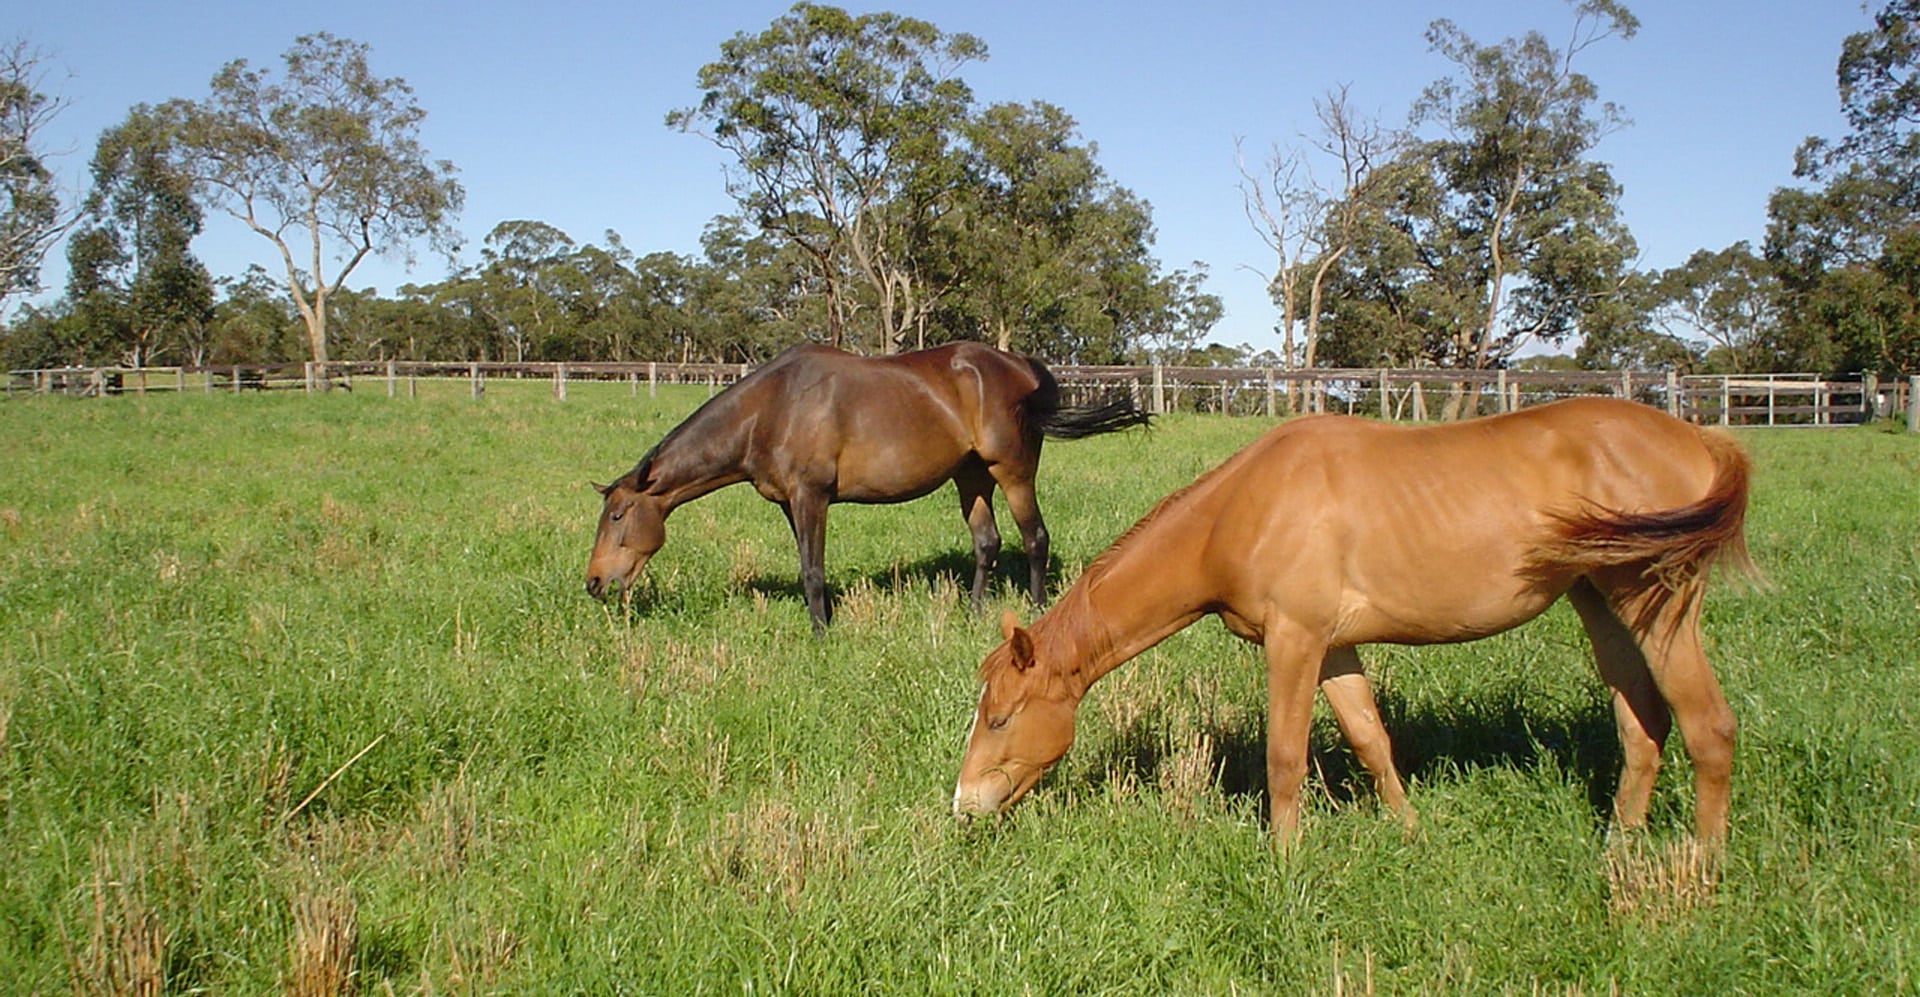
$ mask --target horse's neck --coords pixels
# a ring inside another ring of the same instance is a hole
[[[699,410],[661,442],[652,457],[647,490],[663,499],[669,509],[702,496],[716,489],[747,479],[744,467],[750,426],[735,418],[730,405],[708,404]]]
[[[1034,640],[1048,649],[1045,658],[1076,669],[1082,690],[1100,677],[1204,616],[1215,599],[1206,587],[1198,543],[1179,543],[1151,524],[1130,536],[1104,558],[1097,569],[1084,574],[1054,608],[1033,625]]]

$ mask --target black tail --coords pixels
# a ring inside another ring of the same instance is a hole
[[[1085,406],[1062,407],[1036,414],[1035,424],[1045,436],[1058,439],[1077,439],[1150,424],[1151,415],[1136,405],[1129,396],[1116,394],[1099,403]]]

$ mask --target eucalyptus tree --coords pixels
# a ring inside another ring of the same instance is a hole
[[[1267,276],[1270,295],[1279,308],[1284,363],[1311,368],[1316,364],[1326,292],[1337,268],[1363,236],[1370,219],[1378,217],[1393,189],[1393,164],[1408,135],[1353,112],[1347,87],[1340,86],[1313,101],[1319,130],[1306,141],[1310,151],[1275,145],[1257,173],[1237,154],[1243,204],[1249,221],[1275,256],[1276,268]],[[1315,179],[1313,167],[1318,161],[1338,176],[1337,182]]]
[[[1620,188],[1607,165],[1591,158],[1600,139],[1627,122],[1617,106],[1599,101],[1596,84],[1573,67],[1580,54],[1610,37],[1631,38],[1638,20],[1615,0],[1577,0],[1568,42],[1558,47],[1537,30],[1490,46],[1477,42],[1449,20],[1433,21],[1426,35],[1432,48],[1457,66],[1457,74],[1431,83],[1413,109],[1412,126],[1420,137],[1388,165],[1392,179],[1379,187],[1393,198],[1382,210],[1356,216],[1357,237],[1330,280],[1325,310],[1330,318],[1329,359],[1350,365],[1405,364],[1481,369],[1503,363],[1528,341],[1565,342],[1588,320],[1615,309],[1628,280],[1627,263],[1637,250],[1617,211]]]
[[[1530,339],[1559,343],[1577,331],[1582,314],[1617,288],[1636,249],[1618,214],[1619,187],[1607,165],[1589,157],[1601,139],[1627,122],[1619,107],[1598,100],[1597,86],[1573,65],[1583,51],[1611,37],[1632,38],[1639,21],[1616,0],[1577,0],[1568,44],[1557,48],[1537,31],[1493,45],[1481,45],[1448,20],[1434,21],[1426,35],[1431,46],[1456,65],[1460,74],[1429,85],[1415,109],[1416,121],[1439,126],[1444,135],[1425,144],[1421,154],[1441,184],[1432,214],[1407,219],[1433,244],[1467,256],[1473,262],[1455,293],[1477,297],[1477,320],[1452,329],[1449,364],[1478,369],[1505,359]]]
[[[324,363],[329,357],[327,302],[369,254],[394,253],[411,262],[416,241],[450,251],[458,237],[451,224],[465,197],[451,163],[430,158],[418,135],[425,116],[404,79],[379,77],[369,68],[366,45],[323,33],[299,36],[283,56],[279,75],[250,67],[244,58],[227,64],[212,80],[210,94],[202,101],[172,100],[158,110],[178,128],[173,146],[177,167],[194,180],[197,194],[267,240],[276,249],[288,296],[304,322],[311,359]]]
[[[1075,122],[1064,110],[1044,102],[992,105],[966,125],[970,181],[957,216],[954,267],[965,290],[947,303],[946,326],[977,329],[1002,349],[1022,349],[1047,355],[1119,359],[1127,348],[1116,325],[1128,282],[1144,288],[1156,270],[1148,251],[1153,232],[1149,206],[1112,181],[1097,161],[1095,147],[1079,142]]]
[[[1776,366],[1776,347],[1781,317],[1782,290],[1777,271],[1744,240],[1718,251],[1699,250],[1679,265],[1661,272],[1654,288],[1659,303],[1653,311],[1656,321],[1677,337],[1704,340],[1720,357],[1719,366],[1730,372],[1773,370]]]
[[[1771,197],[1765,255],[1776,266],[1785,290],[1784,340],[1801,366],[1823,369],[1866,369],[1895,374],[1920,373],[1920,272],[1915,272],[1916,226],[1920,221],[1920,0],[1891,0],[1875,14],[1873,28],[1846,37],[1836,68],[1839,101],[1849,129],[1840,139],[1809,138],[1796,153],[1795,176],[1817,187],[1780,189]]]
[[[567,259],[576,249],[576,243],[567,233],[547,223],[527,220],[510,220],[499,223],[483,240],[480,266],[476,272],[478,305],[494,324],[512,353],[511,360],[522,361],[534,353],[543,339],[556,335],[563,320]]]
[[[881,350],[893,350],[937,301],[940,289],[925,279],[922,246],[951,204],[955,187],[962,179],[951,144],[973,101],[969,88],[954,74],[959,66],[987,55],[983,42],[968,34],[948,34],[923,21],[890,13],[852,15],[837,7],[801,2],[758,35],[740,34],[722,44],[720,58],[699,70],[700,103],[668,114],[667,125],[704,136],[734,156],[727,187],[746,218],[804,253],[825,298],[829,341],[846,340],[857,313],[867,308]]]
[[[42,91],[45,56],[23,38],[0,48],[0,310],[15,295],[32,293],[40,289],[40,267],[47,253],[66,233],[75,220],[74,212],[63,212],[52,171],[45,162],[44,131],[67,103]]]
[[[213,313],[214,293],[212,275],[190,250],[191,241],[203,230],[203,210],[192,195],[193,180],[181,172],[170,156],[171,128],[150,107],[138,106],[121,123],[101,134],[90,167],[93,186],[84,204],[86,228],[69,243],[70,294],[82,312],[101,313],[128,364],[141,366],[166,349],[178,349],[182,360],[191,363],[205,362],[206,326]]]

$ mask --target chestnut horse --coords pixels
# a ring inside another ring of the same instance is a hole
[[[1156,506],[1097,559],[1029,630],[1003,620],[1004,642],[988,654],[979,670],[983,685],[952,803],[960,816],[1003,810],[1023,796],[1072,743],[1077,704],[1099,677],[1207,614],[1218,615],[1232,633],[1264,647],[1268,678],[1267,767],[1271,828],[1283,843],[1296,838],[1313,693],[1318,683],[1383,800],[1411,824],[1411,816],[1355,646],[1370,643],[1428,644],[1468,641],[1517,627],[1565,594],[1583,622],[1611,697],[1624,761],[1613,816],[1623,828],[1644,824],[1664,740],[1677,722],[1695,773],[1697,840],[1716,848],[1726,834],[1735,720],[1702,651],[1700,617],[1708,567],[1715,560],[1750,573],[1743,531],[1750,464],[1734,441],[1629,401],[1583,398],[1445,426],[1401,427],[1345,416],[1308,417],[1284,423]]]
[[[998,484],[1021,533],[1029,564],[1028,594],[1036,605],[1044,604],[1049,540],[1033,488],[1043,437],[1078,438],[1147,423],[1148,415],[1123,398],[1085,407],[1061,407],[1056,382],[1041,362],[964,341],[900,356],[865,358],[811,343],[794,346],[711,398],[652,448],[631,471],[599,490],[605,499],[586,573],[586,590],[597,599],[631,589],[648,560],[664,543],[664,521],[673,508],[727,485],[745,481],[782,509],[796,538],[803,591],[816,632],[831,620],[824,568],[827,505],[834,502],[893,503],[924,496],[950,480],[957,486],[961,514],[972,534],[975,566],[971,595],[977,607],[1001,547],[990,499]]]

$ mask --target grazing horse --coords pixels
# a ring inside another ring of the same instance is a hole
[[[920,498],[951,479],[972,538],[976,566],[970,595],[977,608],[1001,546],[990,497],[998,484],[1020,529],[1030,568],[1028,593],[1036,605],[1044,605],[1049,540],[1033,488],[1043,437],[1073,439],[1147,423],[1148,415],[1122,398],[1086,407],[1061,407],[1057,383],[1041,362],[964,341],[900,356],[865,358],[811,343],[792,347],[713,397],[671,431],[626,474],[599,490],[605,500],[586,574],[586,590],[598,599],[630,589],[650,557],[663,545],[665,517],[676,507],[729,484],[746,481],[784,512],[797,541],[802,585],[816,632],[832,617],[823,568],[827,505],[834,502],[889,503]]]
[[[1695,838],[1716,849],[1726,837],[1735,720],[1702,651],[1700,615],[1709,564],[1717,561],[1751,574],[1743,534],[1750,464],[1734,441],[1633,402],[1581,398],[1454,424],[1403,428],[1342,415],[1288,421],[1161,502],[1097,558],[1030,630],[1004,619],[1004,642],[987,655],[980,670],[982,689],[952,802],[959,816],[1003,810],[1024,795],[1072,743],[1076,707],[1093,681],[1204,615],[1218,615],[1231,632],[1264,647],[1268,678],[1267,767],[1271,828],[1284,844],[1295,839],[1316,682],[1387,804],[1412,821],[1355,647],[1378,642],[1419,645],[1473,640],[1517,627],[1566,595],[1583,622],[1611,697],[1624,759],[1613,815],[1623,828],[1644,824],[1664,740],[1677,722],[1695,773]]]

